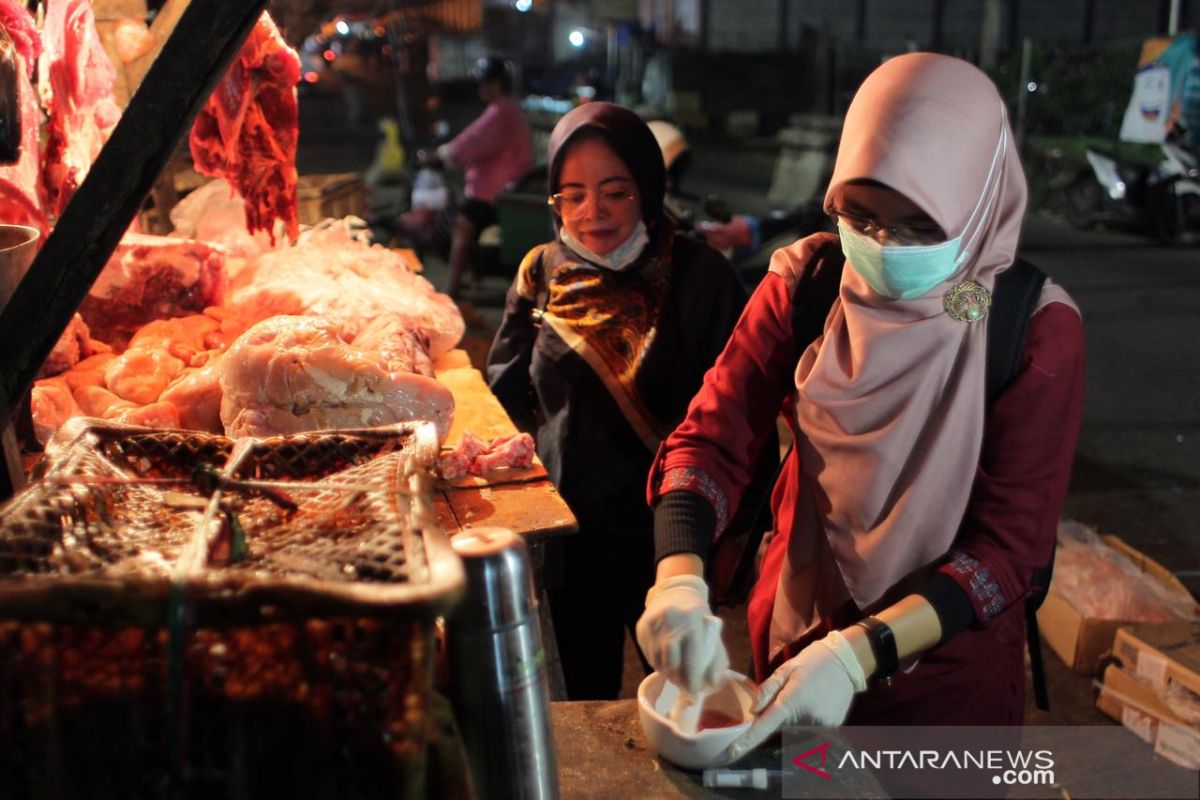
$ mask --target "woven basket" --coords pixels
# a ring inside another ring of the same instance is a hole
[[[47,448],[47,470],[40,480],[0,510],[0,753],[0,797],[414,797],[422,795],[435,617],[446,612],[462,590],[461,568],[438,527],[428,495],[428,470],[437,448],[432,426],[412,423],[360,431],[321,432],[267,440],[235,440],[192,432],[158,431],[78,419],[67,424]],[[244,531],[245,554],[239,553],[237,527]]]

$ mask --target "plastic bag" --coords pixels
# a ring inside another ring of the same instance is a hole
[[[1200,618],[1200,608],[1189,596],[1171,591],[1164,585],[1146,574],[1124,555],[1106,544],[1093,529],[1075,521],[1063,520],[1058,526],[1058,541],[1051,590],[1067,599],[1074,607],[1089,618],[1141,622],[1162,622]]]

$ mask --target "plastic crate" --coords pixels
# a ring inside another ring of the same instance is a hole
[[[290,797],[402,798],[423,796],[432,674],[434,617],[446,613],[462,589],[462,569],[436,524],[424,468],[437,444],[431,425],[405,424],[372,430],[317,433],[263,440],[236,440],[191,432],[155,431],[73,419],[47,447],[51,464],[45,476],[0,511],[0,752],[0,797]],[[235,559],[237,527],[244,529],[247,553]]]

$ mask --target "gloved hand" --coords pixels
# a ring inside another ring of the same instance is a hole
[[[636,626],[637,641],[649,663],[670,681],[693,696],[715,687],[729,667],[728,655],[721,639],[722,621],[712,613],[708,600],[708,587],[702,578],[694,575],[676,575],[658,582],[648,591],[645,610]]]
[[[757,716],[749,729],[729,746],[730,761],[734,761],[761,744],[784,725],[839,725],[844,721],[854,695],[866,689],[866,677],[850,644],[840,632],[834,630],[827,637],[809,645],[793,658],[785,662],[761,685],[752,711]]]
[[[704,234],[706,242],[715,249],[725,251],[750,247],[752,237],[748,219],[743,215],[735,215],[728,223],[712,222],[708,221],[700,222],[697,227]]]

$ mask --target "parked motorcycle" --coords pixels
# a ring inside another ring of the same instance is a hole
[[[1156,236],[1170,244],[1200,244],[1200,158],[1197,153],[1176,141],[1165,141],[1162,145],[1163,160],[1155,166],[1128,162],[1103,149],[1090,147],[1087,151],[1088,168],[1067,187],[1064,200],[1067,220],[1076,228],[1089,228],[1098,225],[1110,225],[1135,229]]]

